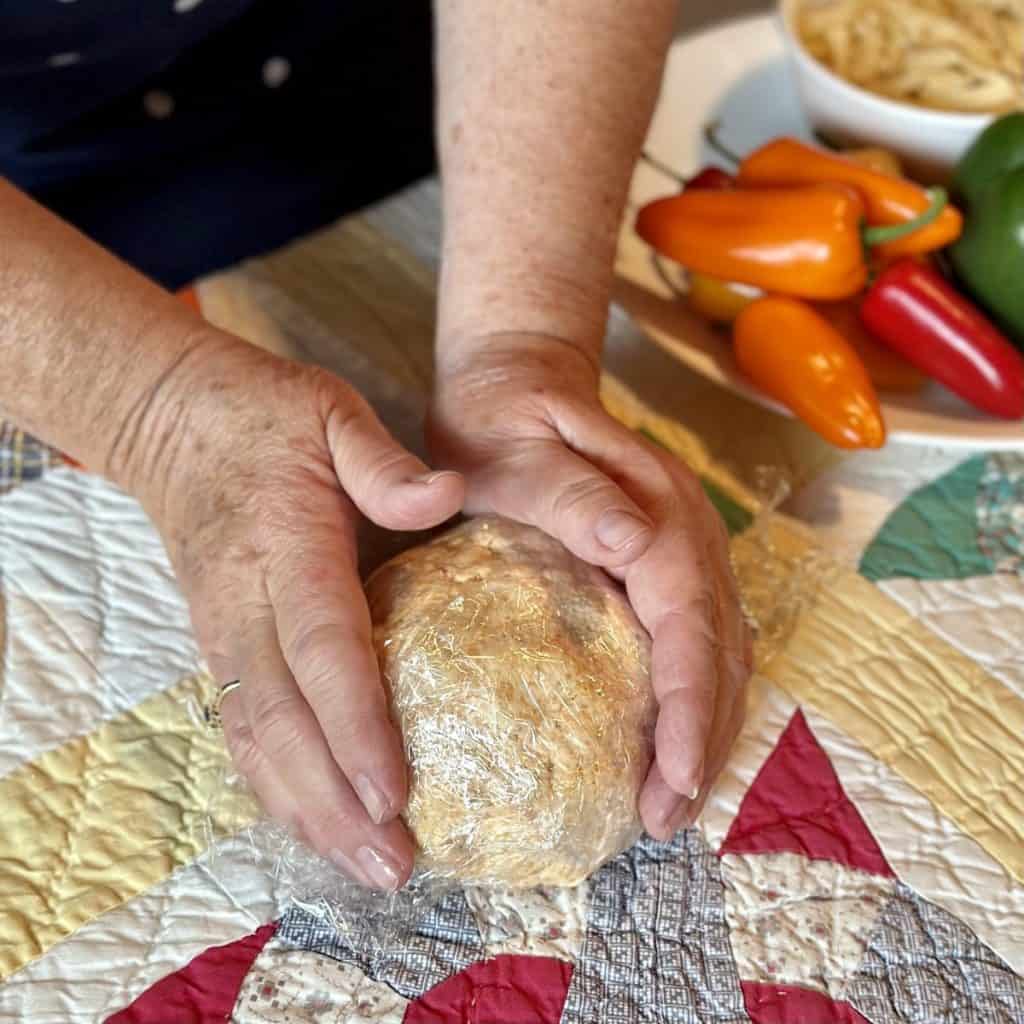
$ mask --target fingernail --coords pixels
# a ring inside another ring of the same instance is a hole
[[[618,510],[612,510],[603,514],[597,524],[595,532],[598,540],[606,548],[617,551],[632,543],[650,531],[650,524],[629,512]]]
[[[693,786],[690,792],[686,795],[688,800],[693,801],[697,799],[700,794],[703,785],[704,765],[704,761],[702,760],[695,774]]]
[[[453,477],[459,475],[453,471],[431,471],[412,477],[410,482],[428,486],[445,477]]]
[[[377,824],[382,824],[391,817],[391,804],[382,791],[367,775],[361,774],[355,780],[355,788],[363,805],[371,819]]]
[[[399,887],[399,872],[389,859],[378,850],[369,846],[363,846],[357,850],[355,858],[364,873],[374,887],[387,891],[396,891]]]

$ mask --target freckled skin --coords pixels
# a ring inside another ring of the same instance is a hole
[[[407,794],[401,751],[385,712],[356,567],[357,508],[387,530],[429,529],[465,505],[537,524],[586,559],[625,579],[642,570],[646,585],[629,593],[638,615],[654,630],[654,682],[670,712],[659,720],[658,761],[640,805],[647,825],[663,831],[686,811],[679,794],[720,767],[742,704],[742,673],[719,666],[727,684],[713,685],[708,650],[726,651],[737,664],[744,640],[716,521],[694,480],[629,437],[599,407],[598,384],[617,230],[630,176],[653,105],[676,11],[676,0],[436,1],[440,141],[445,221],[431,443],[439,467],[454,470],[424,483],[428,468],[396,447],[352,388],[324,373],[259,352],[203,322],[196,312],[100,249],[10,185],[0,180],[0,403],[5,416],[140,498],[165,540],[209,662],[219,680],[246,677],[222,709],[231,754],[273,816],[298,825],[314,847],[360,881],[393,888],[411,869],[412,847],[396,821]],[[611,524],[612,548],[599,541],[600,524]],[[718,630],[700,611],[712,607],[724,627]],[[700,680],[683,690],[683,670]]]
[[[131,462],[146,466],[140,495],[162,533],[173,567],[190,606],[198,642],[218,679],[245,678],[243,692],[222,708],[226,737],[236,763],[273,815],[291,823],[320,854],[340,857],[339,865],[368,885],[400,883],[411,867],[412,849],[404,828],[395,816],[403,805],[406,782],[400,743],[388,716],[369,639],[369,622],[355,561],[355,533],[360,516],[345,487],[367,508],[395,526],[426,528],[455,513],[462,494],[455,475],[441,483],[437,499],[416,486],[401,500],[404,482],[424,476],[428,468],[395,445],[352,389],[322,369],[283,362],[253,347],[210,335],[202,359],[183,364],[149,397],[129,447]],[[379,824],[353,788],[361,758],[371,758],[394,810]],[[345,734],[345,716],[368,701],[373,711],[359,720],[359,744]],[[368,843],[376,852],[370,866],[387,865],[387,878],[374,877],[356,855]],[[337,665],[330,690],[322,691],[323,670]],[[181,437],[202,438],[202,443],[178,444]],[[183,412],[179,394],[191,396]],[[351,640],[363,633],[364,649]],[[330,721],[338,731],[331,747]],[[320,632],[308,632],[320,620]]]

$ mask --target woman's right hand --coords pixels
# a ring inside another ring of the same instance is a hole
[[[464,498],[463,480],[454,472],[435,473],[391,438],[366,402],[349,385],[325,371],[285,361],[211,329],[185,353],[133,416],[114,455],[128,471],[123,475],[158,527],[189,605],[198,642],[219,685],[238,678],[242,684],[223,699],[221,711],[227,745],[235,763],[271,816],[285,823],[350,876],[375,888],[395,889],[411,872],[414,846],[398,816],[406,806],[407,782],[401,739],[392,724],[372,644],[370,619],[357,568],[356,528],[360,513],[385,528],[407,531],[429,528],[457,513]]]

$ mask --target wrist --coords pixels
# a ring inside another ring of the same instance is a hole
[[[117,420],[101,471],[117,485],[138,499],[151,515],[157,516],[164,509],[172,479],[178,474],[182,461],[195,461],[206,446],[205,434],[212,426],[214,406],[225,402],[229,382],[234,375],[231,365],[250,345],[205,324],[187,329],[173,339],[161,338],[158,344],[143,346],[142,351],[158,351],[166,355],[143,381],[132,381],[131,393],[133,397],[127,410],[115,411]]]
[[[475,392],[549,389],[597,397],[600,377],[600,345],[581,341],[569,335],[513,331],[498,331],[471,335],[448,335],[438,342],[435,396],[438,400],[450,392],[470,389]]]
[[[508,231],[497,238],[474,238],[470,232],[448,224],[446,230],[439,295],[438,365],[442,373],[448,363],[459,363],[474,356],[479,348],[491,348],[499,342],[509,346],[516,340],[551,339],[554,344],[575,348],[596,368],[600,363],[612,283],[613,249],[592,238],[573,238],[567,229],[548,242],[561,246],[554,252],[537,238],[524,238]]]

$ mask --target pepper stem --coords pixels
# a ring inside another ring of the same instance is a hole
[[[641,158],[649,165],[682,185],[687,184],[687,179],[668,165],[654,157],[645,151],[641,151]]]
[[[865,246],[872,247],[896,241],[914,233],[936,220],[944,210],[948,202],[947,191],[939,186],[927,191],[930,201],[927,209],[914,219],[899,224],[865,227],[862,231],[862,238]]]
[[[815,138],[819,143],[823,147],[834,152],[841,152],[843,147],[835,140],[822,131],[818,130],[813,133]]]
[[[718,134],[719,123],[715,121],[705,125],[704,134],[706,142],[723,158],[737,167],[742,163],[742,159],[738,155],[722,142]]]

